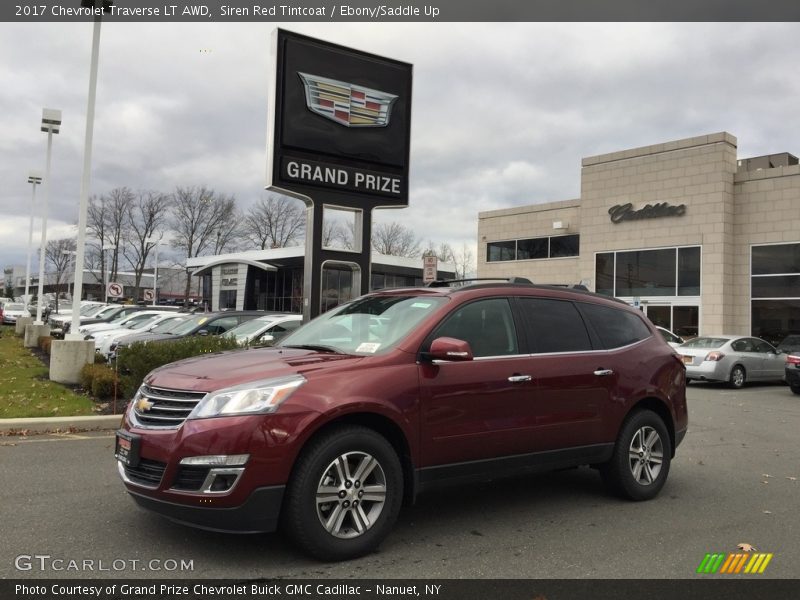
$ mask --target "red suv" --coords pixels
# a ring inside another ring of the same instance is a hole
[[[373,293],[331,310],[287,336],[276,347],[235,351],[173,363],[150,372],[129,406],[115,444],[119,473],[136,503],[174,520],[202,528],[240,532],[272,531],[281,525],[302,549],[323,560],[347,559],[371,551],[388,535],[402,504],[434,485],[582,465],[595,466],[613,490],[633,500],[653,499],[664,485],[674,452],[687,430],[684,365],[643,314],[614,299],[571,289],[515,283],[479,283],[456,288],[397,289]]]

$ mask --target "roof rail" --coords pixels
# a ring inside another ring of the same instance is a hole
[[[454,284],[465,284],[474,282],[491,281],[515,284],[526,284],[530,285],[534,283],[530,279],[522,277],[496,278],[473,278],[444,280],[435,280],[426,284],[426,287],[450,287]]]

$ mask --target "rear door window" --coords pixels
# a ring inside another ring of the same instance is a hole
[[[592,350],[591,340],[582,316],[573,303],[569,301],[541,298],[519,298],[519,304],[523,317],[523,321],[529,345],[532,353],[578,352]]]
[[[595,304],[581,303],[580,308],[599,337],[604,348],[613,349],[629,345],[648,338],[651,334],[650,330],[636,314],[623,310]]]

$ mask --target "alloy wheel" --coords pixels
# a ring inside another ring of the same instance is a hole
[[[650,485],[657,480],[662,466],[664,453],[662,440],[658,432],[653,427],[643,426],[633,435],[629,448],[629,467],[635,481],[641,485]]]

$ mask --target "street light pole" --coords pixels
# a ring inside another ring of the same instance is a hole
[[[59,133],[62,120],[62,115],[60,110],[44,108],[41,126],[41,131],[48,134],[47,152],[46,157],[45,192],[42,213],[42,222],[39,263],[39,280],[38,285],[36,318],[34,325],[43,326],[42,317],[43,291],[44,283],[45,254],[47,237],[46,233],[47,227],[47,215],[50,192],[52,141],[52,136]]]
[[[28,243],[27,251],[26,274],[25,283],[24,302],[26,305],[30,303],[29,291],[32,245],[33,228],[35,209],[36,186],[41,184],[42,180],[42,176],[40,172],[36,171],[31,171],[28,178],[28,182],[32,184],[32,197],[30,215]]]
[[[99,53],[99,47],[101,28],[101,17],[99,13],[94,19],[87,108],[83,168],[79,201],[78,225],[74,282],[73,286],[72,319],[70,333],[65,338],[71,340],[80,340],[84,337],[77,333],[80,325],[80,298],[82,294],[83,278],[83,266],[85,262],[85,246],[88,200],[90,180],[92,147]],[[81,7],[93,8],[101,6],[104,13],[113,3],[107,0],[100,2],[93,0],[81,0]]]

